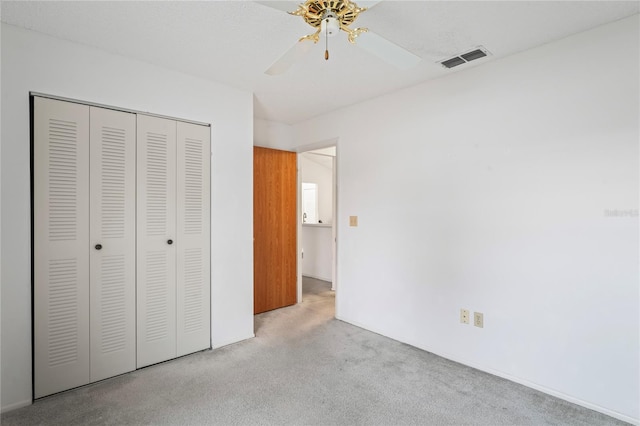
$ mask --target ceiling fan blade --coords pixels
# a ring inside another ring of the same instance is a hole
[[[400,69],[408,69],[418,64],[423,59],[418,56],[380,36],[373,32],[369,31],[359,35],[356,40],[356,45],[379,57],[386,62]]]
[[[298,5],[304,0],[297,1],[293,0],[291,1],[256,1],[256,3],[261,4],[268,7],[286,12],[292,12],[298,9]]]
[[[355,2],[359,7],[363,7],[369,9],[370,9],[382,1],[380,0],[364,0],[360,1],[356,0]]]
[[[279,75],[284,73],[295,63],[299,62],[304,55],[310,50],[313,45],[310,41],[300,41],[295,44],[268,68],[265,72],[265,74],[273,76],[274,75]]]

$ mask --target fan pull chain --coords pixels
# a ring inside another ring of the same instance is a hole
[[[326,25],[325,34],[325,43],[326,41],[325,50],[325,60],[328,60],[329,58],[328,45],[328,34],[329,30],[328,29],[329,19],[326,19],[327,27]]]

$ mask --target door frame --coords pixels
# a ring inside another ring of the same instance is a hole
[[[338,249],[337,233],[338,225],[338,176],[339,138],[335,138],[329,139],[297,147],[295,151],[297,154],[297,193],[301,195],[302,186],[301,167],[299,154],[320,149],[332,147],[336,147],[336,154],[333,161],[332,180],[333,191],[332,198],[332,243],[332,288],[336,293],[336,313],[339,301],[338,290],[338,259],[337,261]],[[302,303],[302,244],[301,240],[302,236],[302,221],[300,220],[302,213],[302,201],[299,195],[297,202],[297,270],[297,303]]]

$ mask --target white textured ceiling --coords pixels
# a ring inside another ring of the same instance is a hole
[[[348,43],[344,33],[330,40],[331,60],[323,60],[324,46],[316,45],[306,57],[283,75],[267,76],[263,72],[301,36],[313,32],[302,19],[252,1],[140,1],[40,1],[2,1],[2,21],[7,23],[96,47],[104,50],[219,82],[254,93],[254,113],[256,117],[293,124],[334,109],[428,80],[516,53],[609,22],[638,13],[640,2],[592,1],[401,1],[386,0],[360,15],[356,26],[367,27],[424,59],[417,67],[404,71],[395,69],[378,58]],[[493,55],[450,71],[434,62],[479,46],[484,45]]]

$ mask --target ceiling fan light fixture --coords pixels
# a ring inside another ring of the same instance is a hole
[[[321,26],[321,33],[324,34],[326,33],[326,36],[331,37],[337,35],[340,30],[340,25],[337,19],[334,14],[329,13],[322,21]]]
[[[351,0],[306,0],[294,11],[288,11],[289,15],[299,16],[309,25],[315,29],[314,33],[301,37],[298,42],[277,60],[272,66],[267,69],[266,74],[271,75],[282,74],[298,60],[298,52],[309,51],[309,42],[318,43],[323,37],[325,44],[325,60],[329,60],[329,37],[333,37],[340,32],[345,32],[350,43],[355,44],[358,38],[357,45],[398,69],[404,70],[416,65],[421,62],[422,58],[365,28],[354,28],[350,27],[361,13],[367,10],[367,7],[361,7]],[[373,6],[381,0],[370,0],[365,2],[369,7]]]
[[[355,38],[362,33],[368,31],[366,28],[358,28],[352,29],[349,27],[357,18],[359,14],[367,10],[365,7],[360,7],[355,3],[350,0],[307,0],[299,5],[297,10],[288,13],[293,15],[302,17],[307,24],[316,29],[314,33],[302,37],[299,41],[309,40],[315,43],[319,41],[321,33],[324,35],[333,36],[342,30],[348,33],[348,38],[351,43],[355,43]]]

